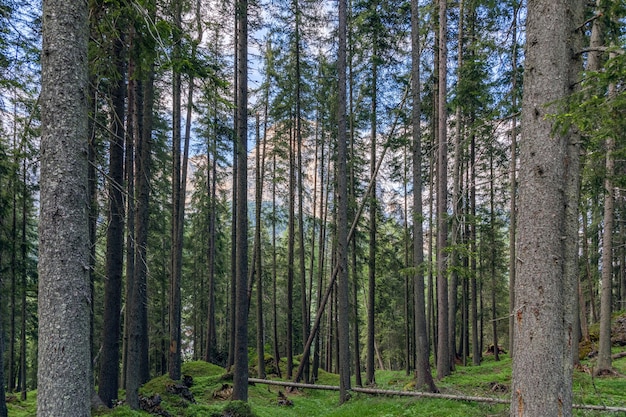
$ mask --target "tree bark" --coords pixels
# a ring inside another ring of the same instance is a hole
[[[374,362],[375,322],[376,284],[376,214],[377,210],[376,189],[376,152],[377,148],[376,144],[377,138],[377,98],[378,58],[377,48],[378,37],[375,29],[372,42],[373,46],[371,62],[371,117],[370,121],[371,129],[370,160],[370,175],[373,186],[373,190],[369,198],[369,255],[368,259],[367,324],[367,332],[366,385],[375,385],[375,360]]]
[[[120,311],[121,307],[124,242],[124,218],[125,214],[123,197],[124,181],[124,155],[125,131],[124,127],[125,111],[125,67],[122,55],[123,49],[122,38],[115,41],[113,51],[118,79],[114,85],[111,94],[113,109],[111,116],[110,149],[108,184],[109,206],[109,219],[107,231],[106,268],[106,276],[104,294],[104,307],[102,331],[102,349],[98,388],[98,395],[107,407],[112,407],[118,395],[120,340]]]
[[[260,378],[265,378],[264,336],[263,291],[261,237],[261,208],[263,192],[263,184],[265,157],[266,135],[263,136],[262,149],[261,149],[260,126],[260,118],[257,112],[256,121],[256,134],[257,138],[256,155],[256,188],[255,192],[256,196],[255,215],[256,220],[255,235],[256,266],[257,298],[256,302],[257,328],[256,339],[257,337],[257,365],[258,369],[257,374]],[[267,119],[265,121],[267,125]]]
[[[88,80],[87,57],[88,31],[88,2],[47,0],[43,4],[43,35],[41,113],[42,117],[39,244],[39,307],[38,391],[37,404],[39,416],[89,416],[92,385],[89,341],[91,300],[89,279],[88,158],[87,100]]]
[[[447,240],[447,109],[447,0],[439,0],[439,68],[438,91],[438,122],[437,207],[437,304],[438,310],[437,319],[438,323],[437,358],[437,378],[441,379],[450,374],[451,369],[450,352],[450,342],[448,332],[448,278],[446,246]]]
[[[345,403],[348,399],[348,392],[351,386],[350,380],[349,317],[349,282],[347,257],[348,251],[348,245],[347,216],[348,212],[347,191],[347,177],[346,160],[347,152],[346,129],[346,39],[347,31],[347,0],[339,0],[338,7],[339,23],[338,62],[337,66],[338,72],[338,107],[337,168],[337,194],[336,198],[337,206],[337,264],[339,269],[338,274],[338,320],[340,393],[339,403]]]
[[[613,272],[613,246],[614,212],[614,191],[613,178],[615,174],[615,162],[613,153],[615,152],[615,142],[614,138],[608,137],[605,143],[605,150],[606,154],[605,158],[606,170],[604,182],[604,224],[602,238],[602,265],[600,331],[597,367],[595,373],[599,375],[612,371],[611,350],[611,324],[612,302]]]
[[[518,66],[517,29],[518,20],[517,17],[521,3],[515,2],[513,8],[512,35],[513,46],[512,51],[512,60],[511,65],[512,69],[511,98],[511,107],[514,114],[511,120],[510,136],[511,140],[510,151],[510,214],[509,237],[509,341],[509,352],[513,355],[514,337],[514,319],[513,314],[515,303],[515,292],[514,292],[516,277],[516,241],[517,207],[517,117],[515,114],[517,111],[517,88]]]
[[[247,50],[248,46],[248,0],[237,0],[236,5],[236,12],[238,23],[238,59],[237,74],[238,82],[237,105],[238,121],[235,146],[237,155],[237,220],[236,241],[232,243],[236,244],[236,292],[235,317],[236,324],[233,387],[233,400],[248,401],[248,296],[247,292],[248,256],[248,224],[247,201],[247,122],[248,54]]]
[[[127,328],[126,381],[125,385],[127,402],[132,409],[139,409],[138,389],[140,385],[146,382],[149,378],[148,355],[147,280],[146,252],[148,231],[151,167],[151,155],[154,91],[154,56],[150,54],[142,64],[146,66],[144,70],[137,69],[140,78],[137,82],[135,93],[135,105],[133,117],[134,161],[132,173],[134,188],[133,210],[128,215],[132,215],[133,235],[128,237],[132,240],[132,253],[127,263],[132,262],[127,279],[128,294],[126,312],[128,316]],[[154,13],[153,7],[148,13]]]
[[[552,104],[569,94],[572,85],[570,71],[576,63],[573,40],[578,26],[576,9],[580,6],[580,2],[536,0],[528,2],[523,105],[522,110],[522,133],[520,147],[518,249],[517,254],[517,277],[515,288],[513,374],[511,406],[511,416],[567,415],[572,415],[572,382],[567,370],[571,352],[566,342],[571,328],[567,328],[569,319],[566,304],[574,301],[567,299],[569,280],[565,275],[570,248],[566,245],[567,235],[567,205],[576,204],[566,192],[568,177],[572,172],[568,148],[572,139],[570,132],[555,132],[553,121],[545,115],[559,110]],[[547,350],[552,353],[548,356],[544,355]]]
[[[411,85],[413,107],[412,108],[412,147],[413,169],[412,173],[413,185],[413,209],[412,213],[413,225],[413,265],[416,271],[413,278],[414,298],[415,340],[416,360],[415,366],[416,372],[416,390],[426,389],[431,392],[437,391],[432,375],[429,360],[429,350],[428,329],[426,320],[425,303],[424,273],[425,269],[423,247],[424,247],[423,236],[422,183],[421,128],[421,106],[420,63],[421,59],[419,7],[419,0],[412,0],[411,5],[412,70]]]

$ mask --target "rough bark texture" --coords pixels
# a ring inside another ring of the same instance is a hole
[[[133,259],[135,264],[132,269],[133,275],[127,303],[128,325],[128,339],[126,390],[127,403],[134,409],[139,408],[138,391],[139,386],[148,380],[148,340],[147,317],[147,280],[146,249],[148,233],[149,206],[151,169],[151,142],[153,103],[154,99],[153,90],[153,61],[149,63],[145,81],[141,83],[143,87],[142,102],[138,104],[142,111],[136,116],[142,128],[135,131],[136,147],[136,168],[135,175],[136,191],[135,195],[136,199],[133,222],[135,226]]]
[[[510,218],[509,241],[509,348],[509,352],[513,353],[514,339],[514,323],[513,312],[515,305],[515,292],[514,292],[516,277],[516,237],[517,205],[517,116],[512,116],[510,134],[511,139],[510,174]],[[512,66],[512,82],[511,89],[512,111],[516,113],[517,101],[518,52],[517,43],[517,16],[519,8],[519,3],[515,2],[513,9],[512,35],[513,43],[511,68]]]
[[[38,416],[89,416],[92,384],[90,377],[90,313],[91,303],[89,277],[88,168],[87,89],[88,81],[87,60],[88,18],[86,1],[70,1],[48,0],[43,3],[42,90],[41,97],[42,130],[41,147],[41,206],[39,230],[39,306],[38,397]]]
[[[415,348],[416,390],[427,389],[432,392],[437,391],[431,372],[429,360],[429,346],[425,307],[423,232],[422,223],[423,219],[422,202],[422,181],[421,170],[422,166],[421,149],[421,131],[420,127],[421,111],[420,84],[420,44],[419,7],[418,0],[412,0],[411,4],[412,44],[412,96],[413,106],[412,111],[413,137],[413,217],[413,257],[416,270],[414,277],[414,295],[415,335]]]
[[[247,401],[248,395],[248,301],[247,286],[248,264],[247,169],[247,80],[248,72],[247,59],[248,33],[247,10],[248,5],[247,0],[237,0],[238,31],[238,66],[237,75],[238,79],[237,110],[238,114],[237,139],[236,147],[238,163],[237,178],[237,195],[238,201],[237,210],[236,253],[236,277],[237,283],[236,292],[235,319],[236,323],[235,348],[233,386],[233,399]]]
[[[376,212],[377,208],[376,191],[376,180],[375,176],[376,168],[377,115],[377,79],[378,75],[377,66],[377,35],[374,31],[373,38],[373,49],[371,61],[371,102],[371,116],[370,120],[371,126],[370,163],[370,174],[373,185],[373,191],[370,197],[369,238],[368,277],[367,327],[367,331],[366,384],[371,385],[375,384],[374,348],[375,338],[375,319],[376,287]]]
[[[339,0],[338,7],[339,22],[338,67],[338,116],[337,171],[337,251],[338,273],[338,337],[340,388],[340,403],[347,401],[350,388],[349,309],[349,284],[347,255],[348,251],[348,245],[347,216],[348,212],[347,199],[347,173],[346,160],[347,152],[346,129],[346,52],[347,20],[347,0]]]
[[[437,197],[437,305],[438,313],[437,318],[438,322],[437,333],[437,378],[440,379],[450,374],[451,365],[449,352],[450,348],[448,334],[448,288],[446,247],[447,239],[447,103],[446,99],[447,61],[447,7],[446,0],[439,0],[439,62],[438,103],[438,138]]]
[[[169,320],[170,341],[168,359],[168,372],[171,380],[179,380],[181,376],[181,310],[182,240],[183,236],[182,225],[183,208],[184,202],[181,202],[182,188],[181,173],[181,74],[175,65],[172,76],[172,206],[171,229],[171,262]],[[175,62],[181,59],[181,24],[182,4],[180,0],[172,1],[173,15],[173,45],[172,54]]]
[[[553,122],[545,115],[559,111],[553,103],[567,96],[571,87],[570,71],[575,55],[571,49],[575,32],[574,10],[579,2],[535,0],[528,3],[527,38],[520,151],[517,277],[515,288],[513,374],[511,406],[511,416],[567,416],[572,414],[571,389],[571,376],[567,371],[571,358],[567,344],[569,319],[566,304],[572,301],[568,299],[566,268],[568,256],[566,213],[569,202],[568,177],[572,172],[568,152],[571,136],[554,130]]]
[[[600,329],[597,368],[596,372],[600,374],[611,371],[612,367],[611,352],[611,327],[613,264],[613,249],[614,209],[615,205],[614,192],[613,177],[615,173],[615,163],[613,154],[615,151],[615,140],[612,138],[607,138],[606,143],[606,155],[605,159],[606,171],[606,176],[604,182],[605,191],[604,202],[604,225],[602,239],[602,281],[601,286]]]

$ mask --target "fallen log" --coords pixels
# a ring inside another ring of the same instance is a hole
[[[352,387],[351,391],[356,392],[373,395],[404,396],[443,399],[462,401],[479,402],[497,404],[510,404],[510,399],[486,397],[471,396],[415,391],[403,391],[368,388]],[[339,391],[340,387],[331,385],[320,385],[290,382],[288,381],[278,381],[254,378],[248,378],[249,383],[254,383],[290,387],[336,391]],[[618,407],[598,405],[573,404],[574,409],[614,412],[626,412],[626,407]]]

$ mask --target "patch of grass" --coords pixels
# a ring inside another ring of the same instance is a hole
[[[20,393],[16,393],[12,394],[7,393],[6,396],[8,412],[8,415],[12,417],[28,417],[36,415],[37,391],[30,391],[27,393],[27,397],[25,401],[20,400]]]

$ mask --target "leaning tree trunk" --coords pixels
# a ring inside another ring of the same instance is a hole
[[[90,318],[91,300],[89,279],[88,158],[88,113],[87,102],[88,76],[87,61],[88,23],[87,2],[47,0],[43,4],[43,35],[41,113],[42,118],[39,245],[39,311],[38,388],[37,406],[39,416],[89,416],[92,385],[90,355]]]

